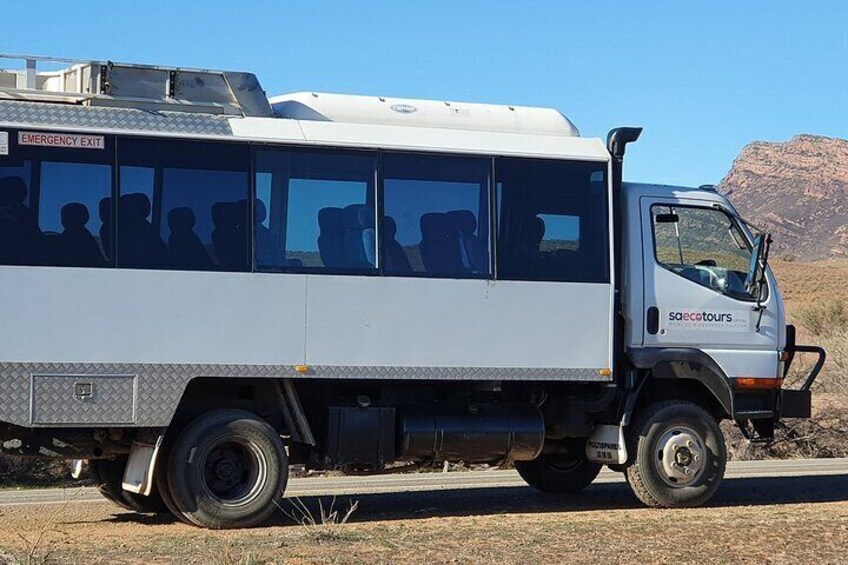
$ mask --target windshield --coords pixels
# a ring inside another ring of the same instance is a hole
[[[656,260],[661,266],[691,281],[736,299],[751,301],[756,300],[757,286],[752,283],[753,248],[737,220],[720,209],[687,206],[655,205],[652,209],[652,214]]]

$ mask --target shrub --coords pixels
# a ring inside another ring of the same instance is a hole
[[[848,328],[848,307],[843,299],[828,299],[804,306],[798,310],[796,317],[798,322],[814,334],[820,336],[829,336]]]

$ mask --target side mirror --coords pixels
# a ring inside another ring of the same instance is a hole
[[[762,278],[763,272],[763,261],[761,261],[763,255],[765,238],[763,234],[756,236],[749,263],[745,286],[749,291],[753,290],[754,285]]]

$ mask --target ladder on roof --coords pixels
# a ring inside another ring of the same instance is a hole
[[[240,116],[271,117],[273,112],[256,76],[250,73],[94,61],[26,55],[0,54],[0,100],[15,100],[129,108],[158,111],[194,112]],[[18,68],[3,69],[4,61],[14,61]],[[39,70],[43,65],[59,66],[58,70]]]

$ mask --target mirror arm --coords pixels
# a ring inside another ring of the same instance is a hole
[[[764,247],[761,260],[761,273],[757,283],[757,296],[754,310],[758,312],[758,317],[756,325],[756,332],[759,333],[761,328],[761,324],[765,307],[762,302],[763,290],[767,283],[767,268],[769,252],[772,239],[770,233],[766,233],[763,243]]]

